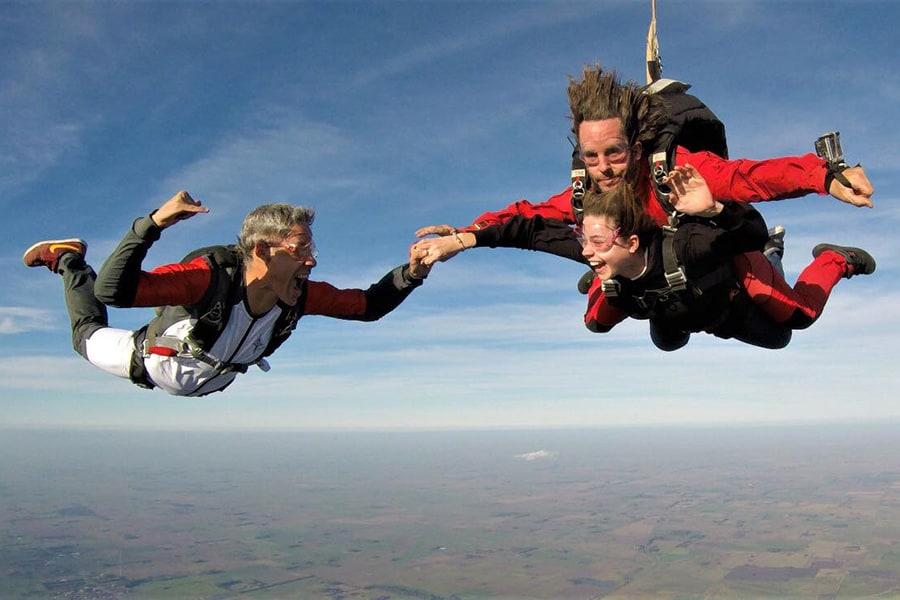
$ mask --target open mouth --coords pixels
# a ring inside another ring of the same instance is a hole
[[[592,261],[588,264],[594,272],[598,275],[602,276],[605,271],[606,263],[602,261]]]

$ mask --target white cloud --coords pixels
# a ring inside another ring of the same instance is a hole
[[[541,450],[514,455],[514,458],[522,459],[528,461],[532,461],[542,459],[550,458],[555,457],[557,453],[553,451],[543,449]]]
[[[0,335],[17,334],[32,331],[47,331],[58,329],[58,325],[55,321],[56,314],[52,311],[22,307],[0,306]]]

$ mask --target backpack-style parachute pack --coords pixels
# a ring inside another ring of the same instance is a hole
[[[728,153],[725,126],[705,104],[695,96],[687,93],[691,85],[671,79],[660,79],[645,88],[644,93],[657,94],[663,101],[668,110],[669,123],[659,131],[653,142],[649,153],[650,173],[657,199],[669,215],[673,215],[674,210],[668,200],[669,190],[662,181],[675,165],[675,153],[678,145],[692,152],[709,151],[724,159],[728,159]]]

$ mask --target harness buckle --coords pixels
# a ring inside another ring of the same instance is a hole
[[[686,290],[688,280],[684,271],[683,267],[679,267],[675,272],[667,272],[665,275],[666,280],[670,289],[677,292]]]
[[[667,163],[667,156],[665,151],[661,152],[657,152],[652,155],[650,159],[651,167],[651,174],[655,181],[661,183],[662,179],[668,174]]]
[[[604,294],[607,298],[619,296],[620,286],[614,279],[608,279],[601,282],[601,288]]]

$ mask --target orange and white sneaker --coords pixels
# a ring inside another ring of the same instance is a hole
[[[72,252],[85,256],[87,248],[86,242],[80,239],[72,238],[73,239],[53,240],[38,242],[27,249],[23,256],[23,261],[26,266],[31,267],[45,266],[55,273],[58,272],[58,263],[60,259],[64,254]]]

